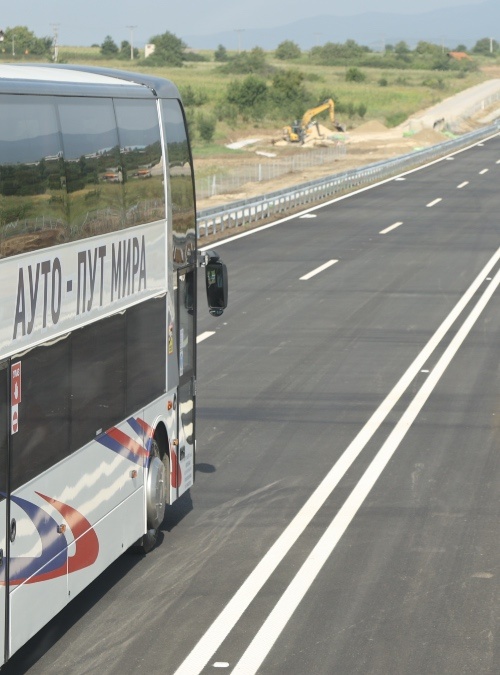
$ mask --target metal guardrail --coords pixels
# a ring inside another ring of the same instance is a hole
[[[336,174],[250,199],[236,201],[232,203],[199,211],[197,219],[197,238],[222,232],[227,229],[240,227],[247,224],[263,221],[314,203],[318,203],[370,184],[384,180],[443,156],[498,133],[500,129],[500,120],[494,124],[445,142],[392,159],[375,163],[364,167]]]

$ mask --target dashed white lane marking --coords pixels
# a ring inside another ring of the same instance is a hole
[[[300,280],[308,280],[318,274],[327,269],[339,261],[337,260],[331,260],[326,263],[312,271],[301,277],[300,276]]]
[[[398,182],[404,181],[407,179],[403,177],[399,177],[394,180],[396,181],[400,181]]]
[[[315,218],[318,216],[315,214],[311,213],[307,213],[301,216],[300,215],[300,219],[306,219]]]
[[[425,205],[429,208],[432,207],[442,201],[442,198],[438,198]]]
[[[497,159],[496,164],[500,164],[500,160],[498,160]]]
[[[487,173],[490,170],[486,168],[482,170],[479,173],[479,175],[483,175]]]
[[[454,161],[455,158],[453,157],[446,157],[446,161]]]
[[[197,336],[196,342],[199,343],[205,340],[215,334],[215,331],[205,331],[205,332]]]
[[[385,234],[395,229],[403,224],[402,220],[401,222],[397,222],[390,226],[379,232],[379,234]]]
[[[470,183],[467,181],[465,181],[463,182],[457,186],[457,189],[460,189],[468,185]]]
[[[231,665],[227,662],[215,662],[213,665],[214,668],[229,668],[229,665]]]

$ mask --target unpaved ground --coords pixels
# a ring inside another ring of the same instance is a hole
[[[455,133],[465,133],[490,123],[500,115],[500,100],[488,105],[488,98],[500,94],[500,79],[492,79],[446,100],[439,104],[414,115],[398,127],[391,129],[376,121],[367,122],[343,134],[320,127],[321,131],[337,140],[316,140],[316,144],[346,143],[346,154],[329,165],[323,165],[287,174],[273,180],[247,184],[233,192],[198,201],[198,208],[202,209],[267,193],[318,178],[398,156],[445,141],[449,138],[445,132],[450,129]],[[241,165],[242,161],[256,163],[266,161],[266,154],[273,154],[279,157],[293,153],[307,152],[309,148],[298,145],[277,143],[280,139],[279,129],[259,130],[258,139],[244,146],[248,159],[239,154],[233,158],[224,158],[224,167]],[[213,160],[195,160],[195,171],[203,170],[205,166],[215,166]],[[231,139],[236,142],[246,139]]]

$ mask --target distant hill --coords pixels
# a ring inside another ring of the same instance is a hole
[[[269,50],[275,49],[283,40],[293,40],[304,50],[330,42],[343,43],[349,38],[374,50],[381,50],[385,44],[394,44],[404,39],[412,48],[422,39],[452,49],[461,43],[470,48],[480,39],[495,34],[500,23],[500,2],[496,0],[487,0],[481,4],[467,5],[452,9],[440,9],[422,13],[402,14],[373,12],[350,16],[337,16],[328,14],[306,18],[286,24],[263,28],[240,28],[213,33],[180,36],[193,49],[216,49],[220,43],[230,50],[238,49],[249,50],[256,46]],[[310,8],[322,8],[326,5],[322,2],[313,4]]]

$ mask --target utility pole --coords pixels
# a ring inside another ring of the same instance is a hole
[[[58,61],[58,31],[60,24],[58,23],[52,23],[50,24],[53,30],[53,48],[54,46],[53,60],[56,64]]]
[[[133,60],[134,58],[133,38],[133,30],[138,27],[135,25],[130,25],[126,27],[129,28],[130,32],[130,59]]]

